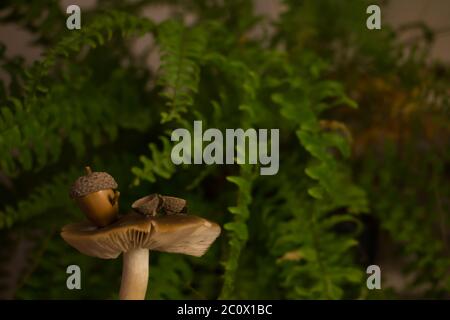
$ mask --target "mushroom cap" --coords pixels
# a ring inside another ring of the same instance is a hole
[[[136,213],[130,213],[121,217],[114,223],[104,228],[98,228],[90,222],[75,223],[63,227],[61,235],[64,240],[83,254],[104,259],[111,259],[116,258],[123,252],[138,248],[146,248],[150,250],[185,254],[199,257],[203,255],[220,233],[221,229],[219,225],[200,217],[181,214],[154,217],[141,215]]]
[[[118,185],[115,180],[112,176],[105,172],[93,172],[83,176],[79,177],[74,183],[71,188],[70,193],[70,198],[79,198],[98,191],[108,189],[117,189]]]

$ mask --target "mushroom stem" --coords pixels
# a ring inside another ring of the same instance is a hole
[[[119,296],[120,300],[144,300],[146,293],[148,281],[149,255],[149,249],[137,248],[123,253],[123,268],[122,275],[120,292]]]

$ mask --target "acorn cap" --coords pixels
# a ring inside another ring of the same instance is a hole
[[[61,233],[62,238],[68,243],[85,255],[105,259],[112,259],[117,257],[123,252],[138,248],[144,248],[157,251],[179,253],[195,256],[202,256],[222,231],[218,224],[199,217],[182,214],[152,217],[134,213],[130,213],[120,218],[117,222],[104,228],[98,228],[90,222],[71,224],[64,227]]]
[[[151,194],[137,200],[132,204],[132,208],[136,211],[142,214],[147,215],[155,215],[161,212],[161,208],[164,213],[169,214],[186,213],[187,209],[187,202],[185,199],[169,196],[162,196],[158,194]]]
[[[133,203],[131,207],[138,212],[145,215],[156,215],[161,207],[162,203],[163,202],[161,197],[157,194],[151,194],[149,195],[139,199],[134,202]]]
[[[175,197],[167,196],[162,196],[163,202],[162,208],[169,214],[179,213],[184,212],[187,210],[187,201],[184,199]]]
[[[87,174],[78,178],[74,183],[71,188],[70,193],[70,198],[77,198],[82,197],[87,195],[101,190],[112,189],[117,189],[118,185],[114,179],[111,175],[105,172],[92,172],[90,168],[86,167]]]

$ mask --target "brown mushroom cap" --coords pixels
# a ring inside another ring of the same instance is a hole
[[[134,213],[130,213],[120,218],[117,222],[104,228],[98,228],[89,222],[71,224],[64,227],[61,234],[64,240],[82,253],[91,256],[106,259],[116,258],[123,252],[138,248],[145,248],[151,250],[186,254],[196,256],[202,256],[212,243],[219,235],[221,231],[220,226],[203,218],[181,214],[166,216],[151,217]]]
[[[71,198],[77,198],[82,197],[87,195],[101,190],[112,189],[117,189],[118,185],[112,176],[105,172],[93,172],[83,176],[79,177],[74,183],[71,188],[70,195]]]

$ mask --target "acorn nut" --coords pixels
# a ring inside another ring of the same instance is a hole
[[[116,182],[112,176],[105,172],[92,172],[91,167],[86,167],[86,175],[78,178],[72,186],[70,193],[70,197],[75,200],[78,205],[90,221],[99,227],[104,227],[110,224],[116,220],[118,216],[118,200],[120,193],[116,190],[118,186]]]

